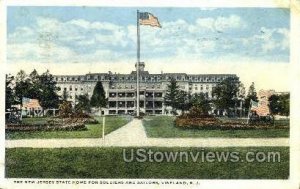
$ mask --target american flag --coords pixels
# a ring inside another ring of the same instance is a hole
[[[146,12],[140,12],[139,15],[139,24],[142,25],[148,25],[153,27],[157,27],[161,28],[161,26],[159,22],[157,16],[156,18],[153,14]]]
[[[257,114],[257,115],[261,116],[265,116],[270,114],[270,110],[268,105],[268,101],[266,100],[261,100],[258,102],[257,102],[251,100],[251,110],[256,112]]]

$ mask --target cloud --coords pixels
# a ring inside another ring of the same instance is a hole
[[[279,28],[278,30],[277,28],[277,33],[282,34],[283,36],[281,43],[281,49],[284,50],[289,49],[289,47],[290,41],[289,43],[290,37],[290,33],[288,29],[284,28]]]
[[[61,61],[65,61],[72,60],[71,57],[75,57],[77,55],[72,50],[66,47],[60,46],[59,46],[54,43],[49,42],[49,43],[42,45],[38,45],[33,43],[11,44],[7,45],[7,49],[8,53],[8,59],[12,62],[18,62],[23,60],[28,62],[29,63],[33,61],[38,61],[42,63],[56,62]]]
[[[81,19],[75,19],[77,20],[72,20],[68,22],[68,23],[72,25],[72,24],[76,26],[81,27],[85,29],[91,29],[90,25],[91,25],[88,21]]]
[[[259,34],[246,38],[243,39],[242,42],[244,46],[248,46],[250,47],[255,46],[260,49],[261,49],[261,53],[267,54],[273,51],[277,51],[277,53],[281,52],[282,51],[289,51],[289,30],[285,28],[271,28],[261,27],[260,30]]]
[[[192,31],[196,32],[198,27],[196,27],[199,26],[201,28],[205,28],[210,30],[213,31],[215,30],[214,23],[215,23],[215,19],[211,18],[198,18],[196,21],[197,25],[197,26],[193,26],[195,27],[191,26],[190,31],[192,28]]]
[[[286,55],[289,48],[289,30],[286,28],[273,28],[261,27],[261,31],[254,33],[250,31],[246,21],[237,15],[233,14],[227,16],[207,17],[203,17],[190,21],[179,19],[172,21],[162,22],[162,29],[145,26],[141,26],[141,57],[145,59],[149,58],[156,59],[181,56],[187,58],[196,58],[200,59],[204,58],[208,60],[227,56],[231,55],[253,57],[259,56],[263,58],[267,57],[272,58],[275,54],[280,59],[281,55]],[[73,62],[90,62],[107,61],[116,62],[120,59],[134,59],[136,52],[136,26],[132,25],[119,25],[108,22],[94,22],[83,19],[75,19],[63,21],[53,18],[37,17],[35,23],[30,27],[18,27],[12,32],[8,33],[8,43],[9,47],[8,58],[8,62],[16,62],[24,60],[63,63],[66,61]],[[21,48],[25,52],[19,52]]]
[[[191,30],[195,32],[196,32],[202,29],[207,29],[213,32],[224,32],[227,30],[234,29],[238,29],[240,30],[246,28],[247,26],[246,22],[243,20],[237,15],[231,15],[227,17],[220,16],[215,18],[210,17],[206,18],[199,18],[195,21],[197,25],[189,29]],[[196,29],[199,28],[198,30]]]
[[[231,15],[228,17],[218,17],[215,22],[215,27],[217,31],[224,31],[230,29],[238,29],[236,28],[242,29],[246,27],[247,26],[246,24],[239,16],[235,15]]]

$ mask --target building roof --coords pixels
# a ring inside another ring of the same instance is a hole
[[[142,75],[149,75],[149,72],[147,71],[140,71],[139,74]],[[132,71],[130,75],[136,75],[136,71]],[[151,75],[152,75],[152,74],[151,73]]]
[[[40,109],[42,108],[38,100],[39,99],[27,99],[24,101],[23,99],[23,105],[22,103],[23,108],[34,109]]]

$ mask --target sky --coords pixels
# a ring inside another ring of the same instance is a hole
[[[153,73],[167,72],[208,73],[230,73],[237,74],[245,85],[255,82],[258,88],[270,88],[278,90],[288,90],[289,43],[290,13],[289,9],[277,8],[155,8],[139,7],[140,12],[150,12],[158,18],[163,28],[157,28],[146,26],[141,26],[141,61],[146,62],[146,69]],[[55,74],[85,74],[89,72],[106,72],[110,70],[114,72],[127,73],[134,69],[134,64],[136,60],[136,8],[82,7],[9,7],[7,15],[7,54],[8,72],[15,72],[20,69],[29,70],[35,68],[39,70],[48,69]],[[275,83],[274,78],[285,78]]]

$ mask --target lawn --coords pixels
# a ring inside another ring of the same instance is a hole
[[[30,132],[32,131],[22,132],[7,132],[6,135],[6,139],[27,139],[40,138],[44,139],[57,138],[101,138],[102,136],[102,117],[96,117],[96,119],[100,122],[97,124],[86,124],[87,130],[79,131],[36,131]],[[128,116],[107,116],[106,119],[105,134],[107,134],[123,126],[130,121],[131,121],[132,118]],[[34,124],[32,123],[39,124],[46,123],[48,118],[25,118],[24,120],[23,118],[23,123]]]
[[[210,162],[199,159],[193,162],[191,158],[186,163],[185,158],[183,161],[167,162],[166,160],[159,162],[153,162],[147,161],[142,163],[135,160],[131,162],[125,162],[123,158],[123,148],[62,148],[50,149],[18,148],[6,149],[5,177],[8,178],[162,178],[185,179],[287,179],[289,175],[289,147],[247,147],[225,148],[177,148],[144,148],[145,151],[151,149],[153,153],[160,152],[167,153],[171,152],[204,153],[229,153],[238,152],[240,160],[236,162],[228,161],[219,161]],[[251,163],[244,160],[247,152],[262,152],[266,154],[270,152],[276,152],[280,153],[280,161],[262,162],[255,161]],[[137,148],[125,148],[126,158],[130,158],[131,150],[136,154]]]
[[[174,126],[174,121],[175,117],[165,116],[151,116],[143,118],[143,124],[146,131],[148,137],[159,138],[170,138],[199,137],[214,137],[237,138],[259,138],[282,137],[289,137],[289,129],[260,129],[254,130],[256,129],[250,130],[214,130],[186,129],[178,128]],[[274,124],[279,124],[278,122]],[[282,122],[279,123],[282,124]]]

